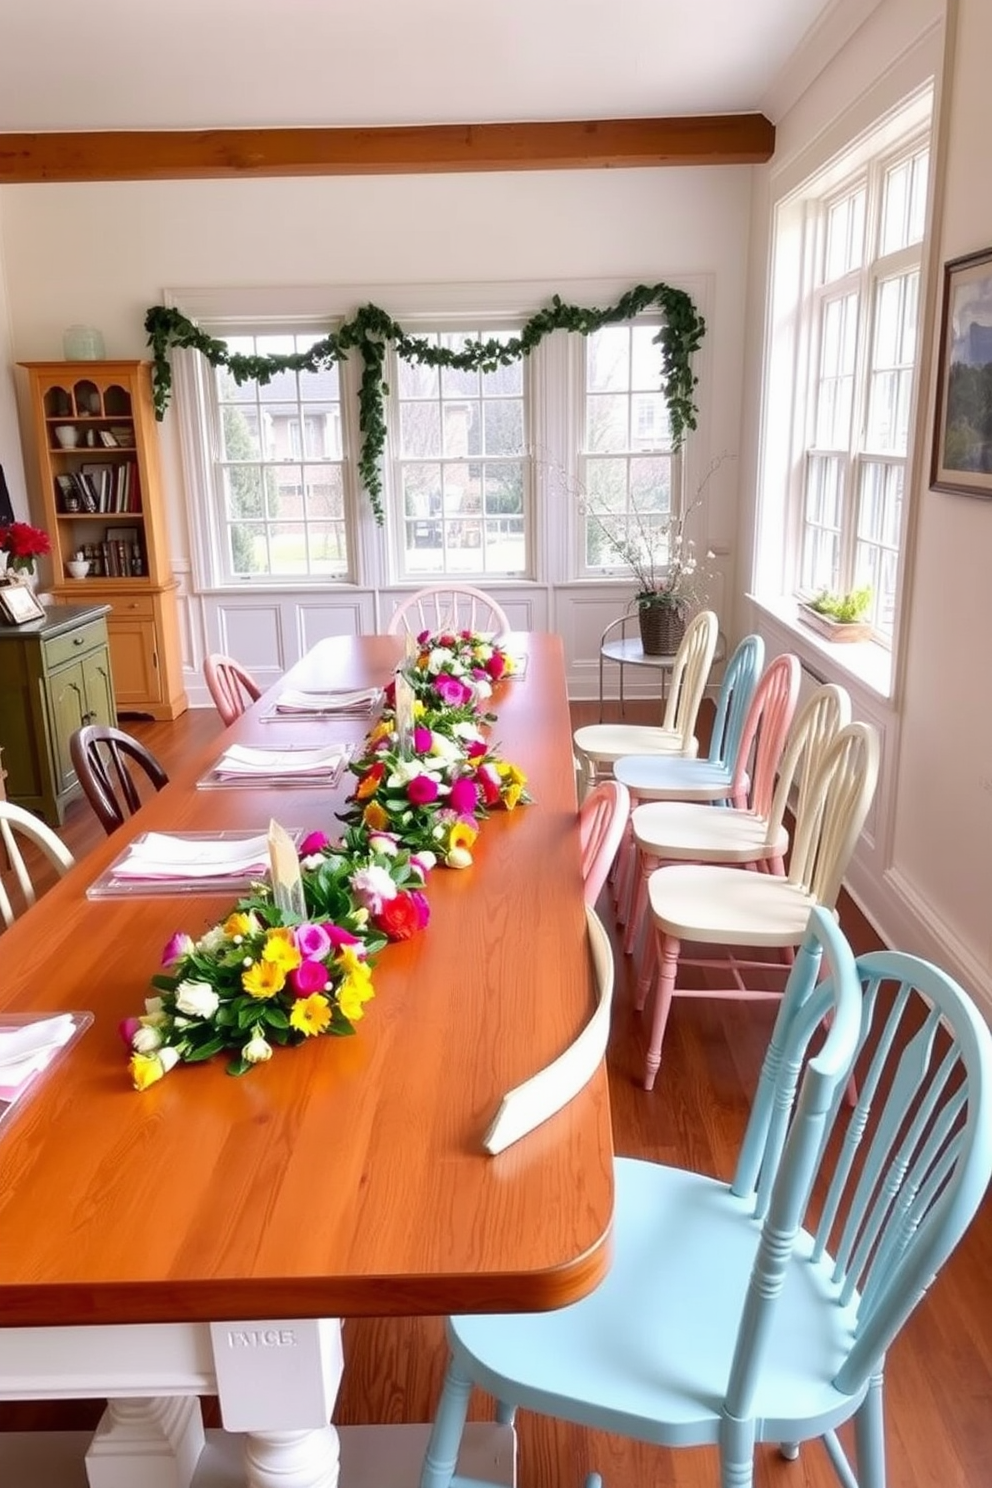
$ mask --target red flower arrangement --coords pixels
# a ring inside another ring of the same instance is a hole
[[[0,552],[8,553],[8,568],[14,570],[22,570],[27,573],[33,572],[35,557],[48,554],[51,550],[49,537],[46,532],[27,523],[15,521],[0,528]]]

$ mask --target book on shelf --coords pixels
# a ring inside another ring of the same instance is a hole
[[[108,429],[99,431],[99,437],[101,442],[104,447],[113,448],[119,447],[118,442],[112,431]]]

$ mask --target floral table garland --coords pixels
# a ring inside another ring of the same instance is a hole
[[[295,1046],[316,1035],[351,1035],[373,993],[373,958],[392,940],[408,939],[428,925],[431,910],[423,888],[434,865],[468,868],[480,825],[491,811],[530,802],[524,773],[498,755],[487,738],[493,685],[514,673],[518,665],[504,647],[472,631],[424,633],[418,635],[416,656],[402,670],[414,693],[412,737],[401,740],[395,709],[395,681],[386,690],[386,708],[350,768],[358,779],[341,819],[348,827],[336,842],[320,831],[310,833],[298,846],[306,919],[295,922],[275,904],[270,884],[256,882],[226,918],[197,940],[178,931],[163,949],[162,971],[151,979],[158,995],[146,1000],[144,1015],[123,1021],[120,1032],[131,1052],[129,1072],[138,1091],[148,1088],[181,1062],[199,1063],[225,1051],[233,1055],[227,1070],[237,1075],[271,1058],[276,1046]]]

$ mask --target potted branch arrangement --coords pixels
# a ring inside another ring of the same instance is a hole
[[[608,548],[624,563],[639,586],[635,597],[644,655],[671,656],[681,643],[690,614],[706,600],[712,574],[709,565],[714,556],[710,550],[700,562],[693,539],[686,537],[686,523],[693,512],[701,505],[705,486],[727,456],[723,455],[712,461],[691,502],[679,515],[659,513],[632,504],[623,515],[598,508],[590,499],[582,504],[586,516],[597,528]]]
[[[799,617],[804,623],[831,642],[852,642],[870,639],[873,627],[868,617],[872,600],[872,590],[869,585],[842,593],[823,589],[812,600],[799,602]]]

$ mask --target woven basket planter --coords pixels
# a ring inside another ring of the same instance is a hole
[[[638,618],[644,654],[654,656],[673,655],[678,649],[686,630],[686,619],[683,613],[671,606],[659,605],[645,605],[638,609]]]

